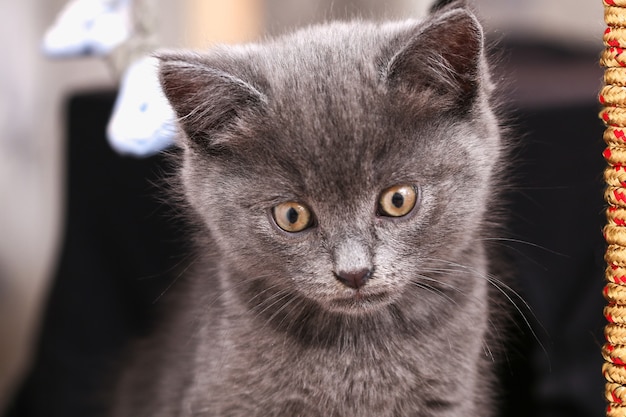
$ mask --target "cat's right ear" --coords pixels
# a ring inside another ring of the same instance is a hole
[[[163,91],[177,115],[180,124],[192,147],[196,146],[209,151],[215,147],[220,147],[220,134],[230,129],[250,111],[266,102],[266,96],[254,86],[226,70],[209,62],[207,58],[200,55],[188,53],[162,53],[156,56],[160,59],[160,80]]]

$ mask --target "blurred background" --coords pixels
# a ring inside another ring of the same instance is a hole
[[[520,356],[533,365],[510,379],[519,380],[537,408],[527,415],[603,415],[600,374],[602,261],[601,218],[601,129],[596,117],[596,99],[602,72],[597,63],[604,27],[601,0],[475,0],[475,6],[501,64],[497,73],[514,133],[524,142],[515,174],[520,185],[513,193],[515,224],[510,227],[515,236],[547,249],[514,248],[524,255],[517,259],[522,291],[545,330],[548,354],[535,352],[540,350],[532,340],[520,349]],[[66,404],[43,404],[39,414],[27,405],[46,398],[37,393],[53,380],[63,385],[62,374],[46,375],[45,364],[56,359],[50,346],[59,322],[81,315],[80,310],[59,312],[56,304],[71,305],[53,295],[73,258],[89,266],[89,257],[67,249],[74,220],[68,213],[81,195],[70,183],[79,176],[87,187],[119,187],[130,175],[149,176],[162,168],[161,162],[148,162],[147,175],[138,168],[147,162],[109,155],[102,164],[98,159],[107,152],[102,132],[118,80],[105,61],[95,58],[47,59],[40,53],[41,38],[65,4],[63,0],[0,0],[0,249],[0,415],[88,415],[69,411]],[[234,43],[248,41],[318,21],[359,16],[377,19],[422,16],[431,4],[426,0],[158,0],[153,2],[159,47],[204,49],[217,42]],[[118,217],[125,217],[125,202],[109,193],[87,207],[111,207]],[[550,223],[555,210],[577,206],[561,223]],[[100,172],[100,183],[79,171],[82,163]],[[77,118],[87,122],[96,133],[79,134]],[[114,247],[126,238],[120,235],[106,244]],[[583,364],[581,372],[560,362]],[[109,262],[120,262],[121,256],[112,253]],[[83,154],[80,146],[93,146],[97,147]],[[106,179],[118,175],[117,183],[107,184]],[[91,274],[84,271],[81,279],[88,282]],[[104,115],[91,123],[96,111]],[[73,300],[84,297],[75,291]]]

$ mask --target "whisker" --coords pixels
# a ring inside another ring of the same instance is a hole
[[[297,299],[293,296],[292,298],[279,307],[269,318],[268,321],[269,322],[273,321],[274,318],[284,310],[292,303]],[[282,324],[287,316],[285,315],[279,324]]]
[[[448,288],[465,297],[470,297],[470,295],[453,285],[422,274],[421,273],[418,277]],[[420,287],[443,297],[457,306],[458,302],[441,290],[432,286],[421,283]],[[495,362],[495,358],[489,346],[486,342],[483,342],[483,350],[485,351],[485,355],[488,356]],[[490,317],[487,322],[493,330],[499,334],[499,329],[495,322]],[[471,294],[472,299],[482,305],[486,304],[484,300],[482,300]],[[437,269],[429,270],[425,271],[436,272],[442,272],[442,270],[435,270]],[[458,272],[458,270],[449,269],[450,272]]]
[[[200,258],[197,256],[189,256],[189,258],[193,258],[185,268],[174,277],[174,278],[166,287],[152,302],[153,305],[157,303],[173,286],[177,283],[198,260]],[[179,264],[183,263],[181,261]]]
[[[284,300],[290,296],[290,293],[286,291],[279,291],[273,295],[267,301],[273,300],[274,301],[268,304],[262,309],[258,311],[255,311],[256,315],[256,317],[259,317],[278,303],[282,302]],[[265,304],[263,303],[258,306]]]
[[[440,296],[454,304],[457,305],[459,304],[451,297],[443,292],[442,290],[435,287],[421,282],[417,282],[413,281],[412,284],[418,287],[426,290],[436,295]],[[429,281],[437,283],[447,287],[464,295],[462,291],[450,284],[444,283],[437,280],[421,274],[416,277]]]
[[[203,308],[198,311],[193,320],[193,328],[195,329],[192,334],[196,333],[198,327],[203,324],[207,313],[220,298],[225,298],[229,293],[225,291],[218,291],[216,295],[203,305]],[[242,280],[230,288],[236,289],[245,285],[252,281],[259,279],[267,278],[272,276],[271,274],[264,275],[255,275]],[[253,298],[255,298],[266,292],[268,292],[279,286],[279,284],[275,284],[266,288],[261,292],[256,294]],[[217,275],[217,271],[214,271],[215,279],[218,279]]]
[[[490,238],[483,238],[479,240],[485,241],[492,242],[490,241],[499,242],[504,242],[520,244],[534,248],[562,257],[567,258],[571,258],[571,256],[548,248],[547,247],[530,242],[519,239],[509,238],[494,237]],[[506,246],[506,247],[514,249],[510,246]]]
[[[491,285],[498,290],[514,308],[521,317],[525,325],[546,356],[548,356],[548,352],[531,323],[513,297],[522,303],[523,307],[530,313],[533,318],[541,327],[545,332],[545,329],[536,316],[531,307],[518,292],[505,283],[501,281],[496,277],[489,274],[485,274],[473,268],[447,260],[429,258],[429,260],[436,262],[440,262],[456,268],[456,272],[470,272],[475,276],[485,280]]]

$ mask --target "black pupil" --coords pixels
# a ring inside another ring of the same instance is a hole
[[[287,212],[286,214],[287,220],[288,220],[290,224],[295,224],[298,220],[299,216],[298,212],[294,208],[290,208]]]
[[[397,208],[401,208],[404,204],[404,199],[403,195],[397,192],[392,196],[391,200],[392,204]]]

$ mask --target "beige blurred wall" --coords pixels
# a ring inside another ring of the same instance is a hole
[[[496,30],[501,33],[517,37],[530,37],[540,40],[546,39],[567,44],[571,47],[590,48],[598,48],[605,27],[603,17],[603,8],[601,0],[554,0],[550,1],[540,0],[474,0],[480,16],[489,30]]]
[[[260,36],[263,30],[262,14],[264,5],[262,0],[238,0],[222,1],[188,0],[185,9],[185,42],[186,46],[199,49],[207,48],[211,43],[236,43],[254,40]]]

